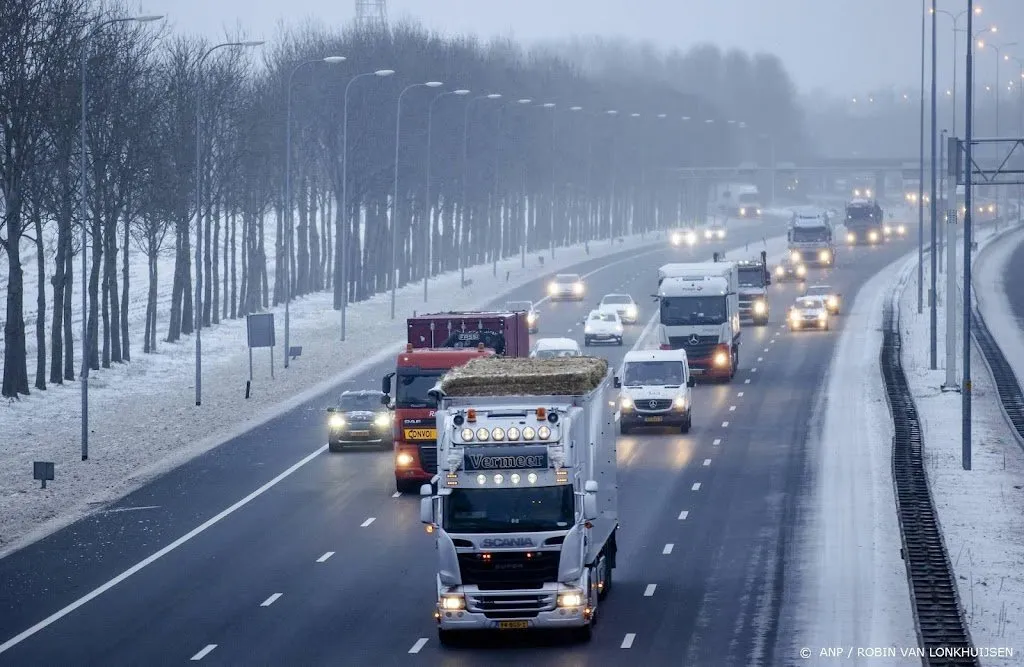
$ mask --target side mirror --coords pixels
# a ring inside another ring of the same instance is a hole
[[[766,286],[770,286],[772,283],[771,275],[770,271],[766,271],[765,276],[765,282]]]
[[[420,508],[420,519],[423,524],[432,525],[434,524],[433,500],[430,496],[421,497]]]
[[[614,383],[614,387],[617,388],[621,388],[622,384],[621,379],[617,376],[615,376],[613,381]]]
[[[382,393],[386,395],[391,394],[391,380],[395,373],[388,373],[382,378],[381,389]]]
[[[696,382],[695,377],[692,376],[688,377],[688,378],[686,383],[687,387],[692,388],[696,386]]]
[[[389,395],[385,393],[385,394],[381,396],[381,404],[387,407],[390,407],[390,397]]]
[[[431,497],[433,494],[433,490],[431,484],[423,484],[420,488],[420,493],[421,497]]]
[[[338,411],[336,407],[328,407],[326,410],[327,413],[335,413]]]
[[[598,485],[596,481],[592,480],[585,481],[583,500],[583,513],[585,521],[593,521],[598,517],[597,502],[597,498],[596,494],[598,489]]]

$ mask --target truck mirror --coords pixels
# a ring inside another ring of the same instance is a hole
[[[428,525],[434,525],[433,500],[430,496],[421,498],[420,509],[420,516],[421,522]]]
[[[584,485],[584,489],[585,493],[589,494],[593,494],[597,493],[599,487],[597,482],[594,480],[587,480]]]
[[[385,394],[381,396],[381,404],[387,407],[391,406],[390,405],[390,397],[386,392]]]
[[[583,497],[583,516],[584,520],[589,522],[598,519],[597,502],[597,498],[595,493],[586,493]]]
[[[337,409],[334,407],[328,407],[326,410],[327,413],[333,413],[337,412]]]
[[[692,388],[696,386],[696,382],[695,377],[691,376],[687,378],[687,387],[688,387]]]
[[[381,389],[382,393],[386,395],[390,394],[391,388],[391,380],[395,373],[387,373],[382,379]]]
[[[420,493],[421,497],[429,497],[433,495],[432,485],[430,483],[421,485],[420,489]]]
[[[765,274],[765,282],[766,286],[772,285],[771,272],[766,269]]]
[[[613,381],[614,383],[614,387],[617,388],[621,388],[622,384],[621,379],[617,376],[615,376]]]

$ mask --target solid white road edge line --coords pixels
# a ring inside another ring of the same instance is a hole
[[[662,553],[663,555],[667,555],[671,554],[674,547],[674,543],[667,543],[664,547]]]
[[[263,607],[268,607],[274,603],[278,599],[282,596],[282,593],[275,593],[262,602],[260,606]]]
[[[620,648],[625,649],[631,648],[635,639],[636,635],[635,633],[626,633],[620,646]]]
[[[651,597],[653,596],[657,586],[656,584],[648,584],[645,589],[644,594],[645,597]]]
[[[419,653],[422,648],[427,644],[429,638],[424,638],[420,637],[407,652],[410,654],[414,654]]]
[[[324,452],[328,446],[324,444],[314,451],[259,488],[194,529],[100,586],[0,645],[0,654],[8,650],[84,605],[172,551],[180,547],[275,486]],[[207,652],[212,651],[217,645],[210,645]]]
[[[376,518],[374,517],[370,517],[360,524],[361,525],[359,526],[364,528],[369,526],[374,522]]]
[[[315,561],[318,563],[323,563],[336,553],[332,551],[326,552]]]
[[[209,644],[190,658],[191,661],[199,661],[211,652],[217,647],[217,644]]]

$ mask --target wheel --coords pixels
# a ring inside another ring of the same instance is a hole
[[[738,369],[738,349],[734,349],[732,353],[730,370],[729,379],[732,379],[735,375]]]
[[[441,645],[446,647],[457,646],[459,637],[456,631],[438,628],[438,640]]]
[[[618,346],[622,346],[623,344],[623,340],[621,337],[617,339],[617,344]]]
[[[629,426],[625,424],[620,422],[620,434],[626,435],[630,433],[630,428]]]
[[[592,345],[592,341],[591,337],[587,336],[585,336],[585,347],[588,347]]]
[[[691,414],[688,411],[684,424],[680,428],[681,433],[685,434],[689,432],[691,428],[692,422]]]
[[[419,493],[419,489],[422,484],[413,480],[399,479],[396,478],[396,490],[401,493],[418,494]]]
[[[335,453],[341,452],[342,448],[340,444],[336,443],[329,443],[329,451]]]
[[[603,600],[607,597],[611,590],[613,585],[613,577],[612,579],[613,568],[609,566],[607,556],[604,561],[605,572],[604,575],[604,585],[603,590],[600,590],[598,594],[598,600]]]
[[[756,322],[757,327],[758,326],[766,326],[769,324],[769,320],[766,318]]]

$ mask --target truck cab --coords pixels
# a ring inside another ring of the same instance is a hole
[[[844,223],[846,230],[846,242],[851,245],[874,245],[882,242],[885,237],[883,225],[883,211],[876,201],[863,198],[855,198],[847,204]]]
[[[821,212],[799,212],[794,217],[790,225],[787,235],[789,256],[792,261],[802,263],[806,265],[831,266],[835,261],[835,249],[832,226],[827,213]]]
[[[742,260],[736,262],[738,278],[738,300],[741,323],[748,322],[761,326],[768,325],[770,313],[768,295],[768,287],[771,283],[771,273],[767,265],[766,252],[762,251],[760,259]]]
[[[452,644],[460,633],[489,630],[562,630],[588,640],[602,600],[609,592],[616,554],[617,513],[616,440],[614,429],[614,388],[606,360],[588,357],[541,360],[497,358],[477,360],[452,371],[438,386],[439,464],[436,496],[429,484],[421,488],[421,520],[435,538],[437,558],[435,618],[441,644]]]

